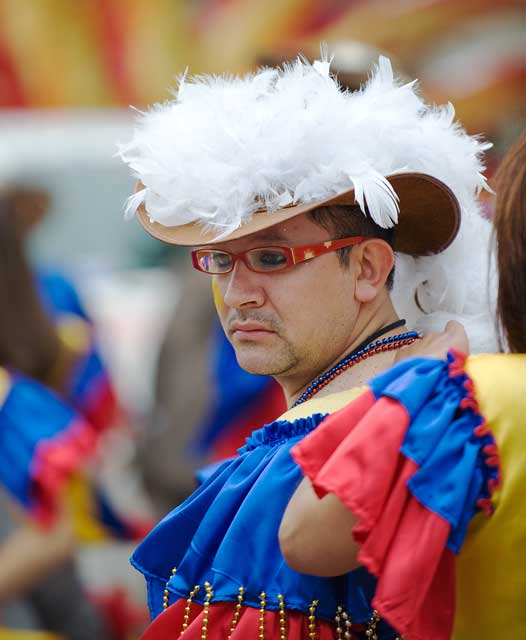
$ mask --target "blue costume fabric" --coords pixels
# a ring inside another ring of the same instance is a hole
[[[132,559],[133,565],[145,574],[149,589],[148,599],[152,618],[161,613],[163,591],[172,567],[177,566],[177,572],[170,581],[169,588],[175,598],[186,598],[193,584],[214,583],[214,601],[233,601],[241,584],[247,589],[244,604],[258,608],[262,584],[268,597],[268,609],[278,608],[277,594],[282,594],[290,608],[305,611],[314,599],[319,599],[318,614],[331,620],[343,594],[348,593],[350,598],[346,605],[354,620],[368,621],[371,617],[372,610],[369,604],[374,592],[375,580],[362,568],[335,581],[299,574],[285,564],[279,548],[277,535],[282,515],[289,500],[302,478],[301,472],[290,456],[290,449],[321,422],[325,416],[318,414],[295,422],[277,421],[256,430],[234,460],[224,462],[198,491],[163,520],[138,548]]]
[[[448,353],[448,362],[427,358],[407,360],[374,378],[369,384],[375,398],[390,397],[405,407],[411,420],[400,452],[416,463],[420,469],[408,481],[408,488],[417,499],[430,510],[444,518],[452,526],[447,548],[458,554],[463,543],[468,525],[477,510],[477,501],[490,499],[490,488],[497,480],[499,471],[497,466],[487,466],[484,446],[495,446],[494,436],[489,432],[479,436],[476,431],[483,422],[483,417],[472,409],[459,411],[465,398],[469,397],[469,378],[463,371],[452,377],[447,370],[455,361],[455,357]]]
[[[278,610],[278,594],[283,596],[288,608],[308,614],[310,603],[317,601],[317,615],[330,622],[341,605],[355,622],[366,623],[372,618],[376,579],[363,567],[336,578],[324,578],[300,574],[286,565],[278,545],[278,531],[285,508],[303,476],[300,469],[291,456],[291,449],[323,422],[327,415],[316,414],[291,421],[278,420],[254,432],[236,457],[218,466],[195,493],[165,517],[137,549],[131,563],[145,575],[148,587],[148,599],[152,620],[163,611],[163,594],[167,588],[170,602],[187,598],[192,587],[209,582],[214,590],[214,602],[235,602],[239,587],[244,586],[244,606],[258,609],[261,590],[265,591],[267,609]],[[451,377],[448,371],[449,363],[430,359],[419,359],[405,362],[373,380],[370,385],[374,397],[388,396],[397,400],[412,418],[401,452],[418,463],[419,469],[412,480],[411,488],[427,508],[443,514],[451,524],[450,547],[456,551],[460,548],[467,523],[475,512],[477,499],[487,497],[486,482],[499,471],[486,465],[483,447],[494,442],[491,435],[479,437],[472,434],[481,420],[476,412],[460,408],[468,393],[464,376]],[[379,639],[395,638],[396,634],[382,619],[377,631]],[[205,594],[200,591],[194,601],[203,604]],[[330,419],[337,420],[338,411]]]

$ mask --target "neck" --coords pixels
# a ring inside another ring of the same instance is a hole
[[[288,408],[290,408],[302,394],[312,381],[328,371],[355,349],[370,336],[384,327],[396,321],[398,317],[393,307],[391,305],[382,313],[375,313],[369,322],[357,320],[353,329],[350,339],[343,349],[328,364],[324,364],[323,368],[305,374],[300,381],[296,380],[278,380],[283,389]],[[333,380],[325,387],[316,394],[317,398],[365,384],[370,378],[389,368],[394,362],[395,352],[387,351],[361,362],[355,367],[349,369]],[[402,327],[398,327],[381,335],[385,337],[395,335],[406,330]]]

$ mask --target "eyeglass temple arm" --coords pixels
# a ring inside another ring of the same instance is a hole
[[[333,240],[329,240],[319,244],[291,248],[294,264],[309,260],[318,256],[335,251],[340,249],[358,244],[365,240],[365,237],[357,236],[356,237]]]

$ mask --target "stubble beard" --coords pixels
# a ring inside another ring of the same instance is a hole
[[[267,347],[263,345],[255,345],[248,342],[243,344],[236,345],[235,341],[232,343],[234,348],[239,366],[250,373],[258,375],[267,375],[275,377],[284,376],[295,368],[299,362],[293,348],[289,343],[278,338],[280,344],[275,347]]]
[[[294,346],[285,336],[284,328],[280,320],[265,313],[245,313],[237,311],[226,322],[225,332],[235,351],[237,361],[240,367],[250,373],[258,375],[266,375],[276,377],[285,376],[296,368],[301,359],[296,352]],[[237,340],[227,329],[236,321],[253,321],[258,322],[269,328],[273,333],[269,338],[268,344],[247,340]]]

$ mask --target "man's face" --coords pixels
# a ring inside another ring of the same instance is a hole
[[[241,260],[236,261],[233,271],[228,274],[213,276],[218,312],[224,331],[234,348],[240,366],[252,373],[288,377],[308,377],[323,369],[341,355],[350,343],[352,330],[359,309],[354,297],[353,266],[343,267],[338,260],[338,255],[333,252],[299,264],[287,270],[271,273],[256,273],[249,270]],[[322,242],[331,238],[328,232],[314,223],[304,214],[287,222],[241,239],[217,244],[213,247],[235,253],[258,247],[271,245],[300,246]]]

